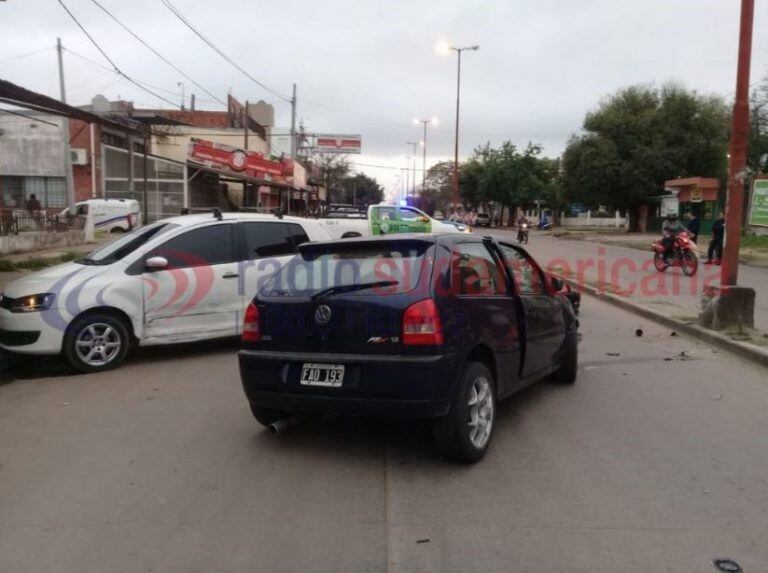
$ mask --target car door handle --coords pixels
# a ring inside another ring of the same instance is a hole
[[[222,278],[227,279],[238,278],[239,276],[239,274],[237,273],[229,272],[222,275]]]

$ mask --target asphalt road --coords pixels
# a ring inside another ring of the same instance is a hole
[[[711,560],[723,556],[735,559],[749,573],[768,569],[768,439],[768,378],[765,371],[586,297],[582,314],[581,371],[575,387],[561,387],[545,382],[520,393],[502,406],[493,445],[486,459],[473,467],[448,464],[435,455],[425,423],[359,420],[317,420],[270,438],[253,420],[240,390],[233,343],[142,351],[116,373],[73,377],[52,361],[29,363],[0,388],[0,572],[242,572],[481,571],[582,572],[715,571]]]

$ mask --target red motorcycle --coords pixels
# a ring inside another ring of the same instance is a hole
[[[681,232],[675,237],[671,255],[667,256],[665,247],[661,239],[657,240],[653,243],[654,257],[654,266],[659,272],[663,272],[669,267],[680,266],[685,276],[693,276],[696,272],[698,268],[698,263],[697,246],[691,239],[691,235],[685,232]]]

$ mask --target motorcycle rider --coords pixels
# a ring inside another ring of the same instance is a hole
[[[518,227],[517,238],[518,242],[522,242],[523,235],[527,233],[530,226],[530,224],[525,214],[521,212],[521,214],[517,221],[517,229]]]
[[[672,254],[677,235],[682,232],[690,233],[689,229],[679,221],[678,216],[676,212],[669,212],[667,215],[665,220],[662,225],[662,244],[665,249],[665,259],[669,260]]]

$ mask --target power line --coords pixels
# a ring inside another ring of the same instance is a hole
[[[168,0],[161,0],[162,3],[187,27],[220,56],[248,78],[266,91],[283,100],[290,103],[292,99],[279,93],[258,80],[240,66],[189,22],[179,10]]]
[[[61,127],[59,125],[36,117],[32,116],[13,110],[2,108],[0,108],[0,112],[9,113],[18,116],[31,120],[49,125],[57,128]]]
[[[50,49],[54,48],[56,46],[46,46],[46,47],[8,57],[0,58],[0,62],[5,62],[24,58],[33,55],[43,52]]]
[[[168,103],[175,108],[178,104],[158,94],[134,80],[120,69],[95,40],[65,4],[62,0],[57,0],[75,23],[83,32],[102,55],[112,66],[115,72],[122,76],[135,85],[155,97]]]
[[[90,0],[127,32],[139,42],[164,62],[197,87],[223,105],[227,107],[227,103],[222,100],[214,94],[198,83],[175,65],[145,41],[137,34],[123,23],[100,3],[96,0]]]
[[[69,53],[92,65],[102,69],[112,74],[121,75],[113,69],[70,49],[65,46],[62,47]],[[174,95],[178,95],[176,91],[161,87],[142,80],[135,79],[134,81],[154,89]],[[197,98],[198,101],[213,103],[221,103],[217,101],[201,98]],[[189,95],[184,99],[190,99]]]

